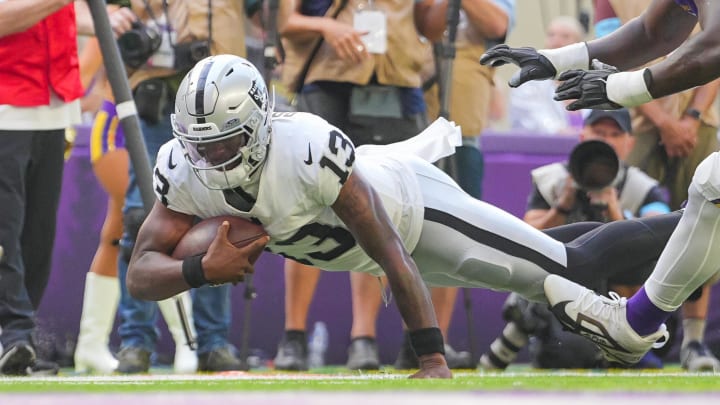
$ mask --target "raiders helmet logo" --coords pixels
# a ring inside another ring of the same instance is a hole
[[[257,84],[257,80],[253,80],[252,84],[248,92],[249,95],[258,108],[264,111],[265,110],[264,106],[266,101],[265,98],[265,93],[261,91]]]

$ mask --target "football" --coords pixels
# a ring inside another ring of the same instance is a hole
[[[218,227],[222,224],[223,221],[228,221],[230,225],[228,232],[228,240],[236,246],[241,247],[267,234],[262,226],[254,223],[249,220],[239,217],[227,215],[209,218],[203,220],[193,226],[182,238],[175,248],[172,254],[173,258],[182,259],[191,256],[202,254],[206,252],[216,236]]]

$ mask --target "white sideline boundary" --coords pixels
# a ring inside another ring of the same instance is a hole
[[[156,381],[182,382],[187,381],[220,381],[239,380],[248,381],[252,380],[261,381],[284,380],[307,381],[322,380],[381,380],[404,379],[410,376],[409,372],[381,372],[349,374],[286,373],[278,372],[269,372],[265,373],[256,371],[246,372],[240,370],[220,373],[208,374],[148,374],[96,376],[90,375],[33,376],[27,377],[0,377],[0,393],[4,384],[20,384],[30,382],[90,383],[140,383]],[[684,371],[675,372],[630,370],[616,371],[569,371],[530,372],[486,372],[480,371],[452,372],[455,377],[475,376],[490,379],[508,379],[546,376],[561,377],[585,377],[592,378],[607,377],[640,378],[645,379],[655,377],[706,377],[710,375],[716,375],[720,378],[720,373],[692,373]],[[717,386],[720,390],[720,380]]]

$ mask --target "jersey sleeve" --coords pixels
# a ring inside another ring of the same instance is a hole
[[[153,170],[153,185],[156,196],[161,203],[171,210],[191,215],[193,215],[191,208],[192,200],[182,185],[184,176],[191,175],[195,175],[188,170],[183,156],[181,150],[181,146],[172,140],[161,147],[158,153],[155,166]]]
[[[324,205],[329,206],[335,202],[343,186],[352,172],[355,159],[355,151],[354,146],[347,136],[337,129],[332,126],[324,140],[324,144],[320,149],[322,152],[317,161],[318,167],[318,192],[317,194],[319,202]]]

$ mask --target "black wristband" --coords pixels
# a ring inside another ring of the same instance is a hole
[[[563,215],[568,216],[570,215],[572,211],[571,209],[563,208],[559,206],[556,206],[554,207],[556,211],[557,212]]]
[[[208,284],[208,280],[204,277],[204,270],[202,266],[202,259],[205,255],[194,255],[196,256],[191,256],[184,259],[182,265],[182,272],[185,282],[193,288],[198,288]]]
[[[649,94],[654,98],[655,98],[650,91],[651,87],[653,87],[653,77],[652,73],[649,68],[646,68],[643,73],[643,78],[647,89]]]
[[[415,352],[418,357],[429,354],[438,353],[445,354],[443,337],[440,329],[436,327],[425,328],[408,332],[411,344]]]

